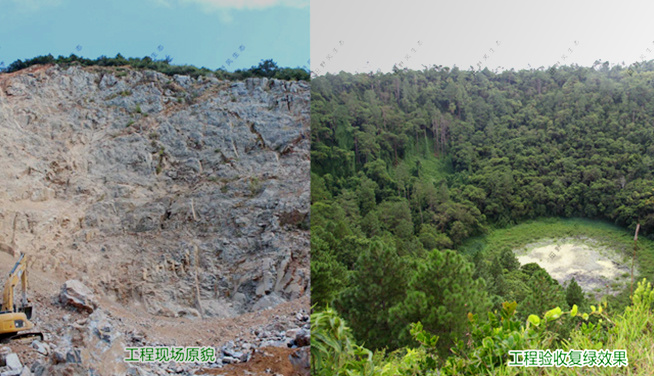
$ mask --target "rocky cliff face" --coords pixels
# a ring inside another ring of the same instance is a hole
[[[211,78],[169,77],[156,72],[125,69],[37,66],[0,77],[0,249],[27,253],[31,260],[30,271],[52,279],[78,279],[94,291],[102,309],[102,301],[156,317],[209,317],[229,318],[307,296],[309,291],[309,84],[256,78],[240,82],[226,82]],[[40,286],[32,282],[31,288],[39,292]]]

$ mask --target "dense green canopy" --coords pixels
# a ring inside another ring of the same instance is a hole
[[[405,346],[410,340],[407,335],[410,322],[420,320],[425,329],[442,337],[438,345],[449,346],[464,333],[465,311],[483,311],[490,305],[498,309],[503,301],[517,300],[520,319],[531,313],[539,315],[557,305],[567,310],[569,304],[586,304],[576,282],[566,291],[543,270],[519,266],[509,249],[498,249],[473,255],[451,251],[473,236],[483,234],[488,228],[504,226],[539,217],[580,217],[607,220],[629,229],[640,223],[642,235],[654,235],[654,179],[651,168],[654,161],[654,61],[626,68],[605,63],[590,67],[571,66],[547,70],[506,71],[499,73],[433,67],[420,71],[397,70],[388,74],[329,75],[312,80],[312,185],[312,298],[318,308],[333,305],[352,327],[354,336],[373,348]]]

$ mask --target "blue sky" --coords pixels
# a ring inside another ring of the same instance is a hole
[[[88,58],[95,58],[102,55],[112,57],[119,53],[126,57],[141,57],[156,54],[156,59],[163,59],[168,54],[175,64],[186,64],[213,69],[223,67],[230,71],[258,65],[262,59],[273,59],[280,67],[308,67],[309,51],[309,0],[46,0],[0,0],[0,60],[6,66],[15,60],[50,54],[67,56],[73,53]]]

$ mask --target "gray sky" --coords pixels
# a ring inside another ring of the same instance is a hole
[[[624,63],[628,65],[634,62],[654,59],[654,2],[648,1],[506,1],[414,1],[311,0],[310,19],[311,37],[311,69],[320,75],[326,73],[376,71],[390,72],[394,64],[414,69],[423,69],[423,65],[457,66],[462,69],[477,68],[479,61],[493,71],[499,67],[521,69],[547,67],[557,64],[591,66],[598,59],[615,64]]]

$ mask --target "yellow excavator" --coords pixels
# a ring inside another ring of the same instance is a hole
[[[0,314],[0,340],[4,341],[8,339],[12,340],[31,337],[37,337],[43,340],[43,334],[39,332],[24,332],[32,329],[36,326],[30,321],[32,314],[32,308],[27,298],[27,265],[24,253],[21,252],[20,257],[9,274],[4,286],[3,299]],[[14,290],[19,283],[21,284],[22,293],[18,306],[14,301]]]

